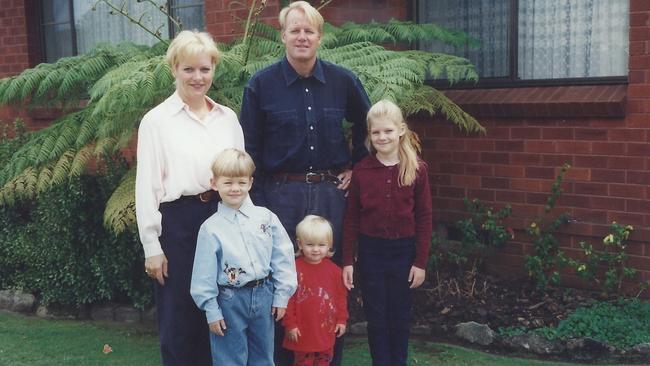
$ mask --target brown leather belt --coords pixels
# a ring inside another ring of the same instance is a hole
[[[335,171],[325,170],[327,171],[319,171],[303,173],[282,173],[274,174],[273,177],[274,179],[293,182],[302,182],[310,184],[325,182],[329,182],[333,183],[337,185],[343,183],[337,176],[341,172]]]
[[[213,190],[209,190],[209,191],[204,192],[194,195],[181,196],[179,199],[190,200],[197,200],[201,202],[206,203],[216,200],[219,202],[220,198],[217,192]]]

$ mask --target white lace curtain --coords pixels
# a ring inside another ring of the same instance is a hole
[[[91,7],[96,1],[82,0],[73,0],[73,6],[75,17],[75,26],[77,41],[77,50],[79,54],[86,53],[99,43],[107,43],[116,44],[127,41],[137,44],[150,45],[155,44],[159,40],[120,14],[114,15],[109,14],[111,9],[104,3],[99,3],[94,12]],[[125,2],[127,12],[138,20],[141,14],[146,12],[143,21],[149,29],[155,30],[162,25],[160,31],[163,38],[168,38],[169,33],[167,18],[159,11],[153,8],[150,3],[130,1]],[[121,0],[114,3],[118,6],[122,4]],[[165,3],[165,1],[158,1],[158,3]]]
[[[523,79],[542,79],[611,76],[627,76],[629,0],[519,0],[518,23],[518,78]],[[508,41],[510,9],[508,0],[429,0],[419,2],[419,22],[431,22],[449,28],[462,30],[480,41],[479,47],[458,49],[435,42],[424,44],[422,48],[429,51],[451,53],[468,58],[477,68],[481,77],[502,77],[508,75],[509,45]]]

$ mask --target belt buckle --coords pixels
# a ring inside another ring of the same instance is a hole
[[[206,191],[199,194],[199,199],[202,203],[206,203],[210,202],[210,191]],[[204,199],[204,195],[206,196]]]
[[[307,172],[305,176],[305,182],[308,184],[312,184],[315,182],[310,181],[311,177],[314,177],[320,175],[317,173],[311,172]]]

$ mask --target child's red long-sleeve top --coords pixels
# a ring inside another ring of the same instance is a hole
[[[432,201],[428,178],[427,166],[423,161],[419,161],[417,176],[413,184],[401,187],[398,185],[399,165],[389,166],[383,165],[373,154],[361,160],[354,168],[348,194],[343,234],[343,266],[352,265],[359,234],[387,239],[395,239],[411,237],[416,237],[416,255],[413,265],[425,270],[432,236]]]
[[[307,263],[302,256],[295,260],[298,279],[298,288],[289,301],[283,323],[286,332],[295,328],[299,328],[301,335],[296,343],[285,337],[283,341],[283,347],[290,350],[304,352],[320,352],[333,347],[335,340],[335,328],[337,324],[346,324],[348,318],[347,303],[347,291],[343,284],[341,269],[328,259],[324,259],[318,264]]]

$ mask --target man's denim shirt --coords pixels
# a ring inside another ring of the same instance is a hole
[[[274,287],[273,306],[286,308],[289,299],[295,291],[297,283],[293,245],[287,233],[275,214],[263,207],[255,206],[248,197],[237,211],[219,202],[218,211],[204,222],[199,230],[190,290],[192,296],[198,307],[205,311],[208,324],[224,318],[217,301],[220,286],[240,287],[251,281],[265,278],[271,274]]]
[[[370,101],[359,79],[350,71],[328,62],[317,59],[312,75],[306,78],[299,76],[285,57],[280,61],[258,72],[250,80],[244,91],[240,121],[244,132],[246,151],[251,155],[256,165],[256,187],[261,188],[265,176],[280,173],[303,173],[312,171],[348,168],[368,154],[364,144],[367,133],[365,120]],[[344,119],[352,124],[352,154],[349,148],[342,124]],[[254,200],[259,206],[264,204],[255,193]],[[260,191],[254,188],[256,194]]]

